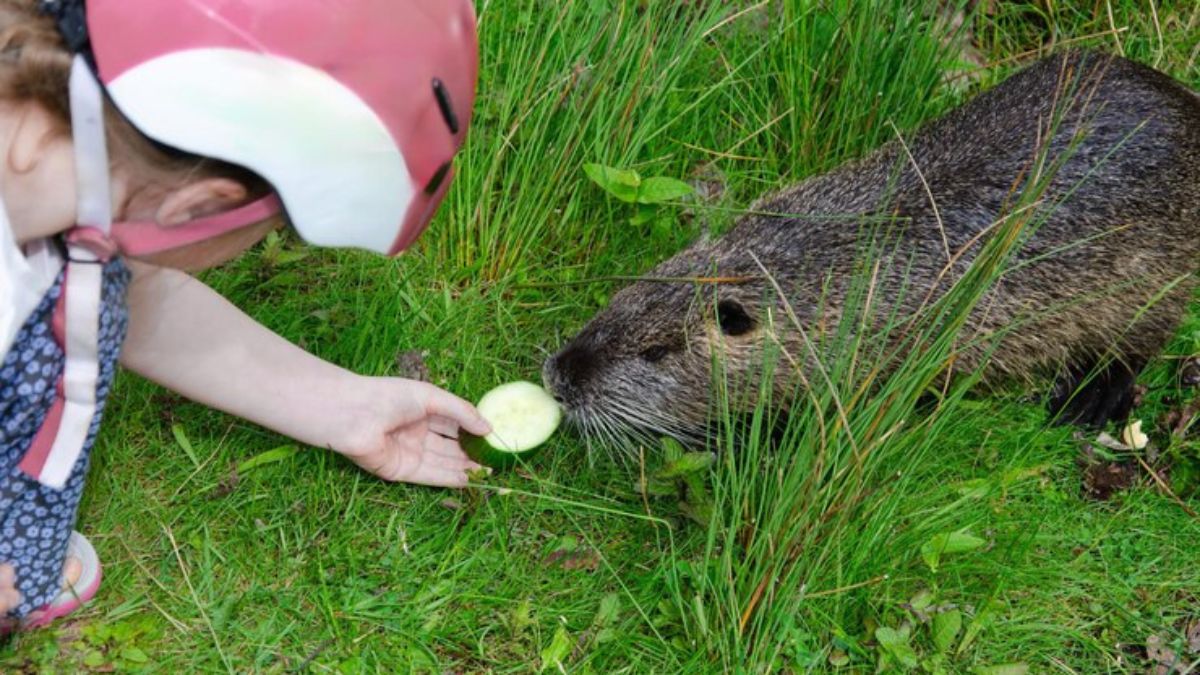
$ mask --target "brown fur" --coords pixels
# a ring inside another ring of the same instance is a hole
[[[883,234],[892,247],[881,262],[874,288],[880,307],[911,315],[927,296],[938,297],[967,269],[980,249],[980,235],[1010,210],[1039,155],[1062,161],[1049,175],[1037,211],[1044,219],[1014,254],[1017,269],[1005,275],[970,316],[964,330],[969,335],[1006,334],[989,360],[981,347],[965,348],[955,365],[960,372],[983,368],[987,381],[1068,372],[1070,388],[1108,355],[1122,364],[1101,374],[1094,391],[1076,402],[1071,418],[1091,425],[1122,414],[1123,393],[1137,371],[1170,337],[1196,284],[1192,274],[1200,263],[1200,97],[1166,76],[1126,59],[1076,51],[1041,61],[923,128],[905,143],[893,142],[861,160],[761,199],[722,239],[698,242],[652,271],[653,277],[754,277],[749,283],[705,284],[638,282],[616,293],[610,304],[544,366],[544,379],[573,420],[592,432],[646,431],[692,437],[702,434],[709,411],[712,355],[720,355],[730,379],[753,383],[766,339],[778,339],[790,355],[811,354],[785,317],[789,308],[770,291],[775,280],[805,331],[816,336],[838,323],[843,300],[860,268],[867,237]],[[780,369],[777,388],[791,387],[790,369]],[[892,224],[883,228],[864,225],[885,215]],[[947,252],[964,254],[947,269]],[[1049,132],[1056,111],[1063,120]]]

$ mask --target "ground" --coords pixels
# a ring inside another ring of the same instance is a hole
[[[338,458],[177,398],[123,373],[94,460],[80,523],[105,561],[105,581],[96,602],[50,629],[19,637],[0,653],[0,669],[9,670],[448,672],[663,672],[917,669],[927,672],[1185,672],[1200,660],[1200,504],[1193,476],[1200,454],[1174,418],[1197,394],[1176,376],[1179,364],[1200,347],[1200,318],[1193,316],[1142,380],[1149,390],[1140,409],[1155,451],[1134,454],[1096,446],[1090,467],[1071,429],[1051,427],[1030,392],[962,393],[922,423],[882,439],[856,474],[806,472],[808,435],[739,454],[718,451],[715,464],[687,474],[689,488],[658,480],[669,496],[638,494],[641,475],[660,473],[674,448],[647,447],[637,456],[615,454],[563,432],[533,464],[461,493],[382,483]],[[450,196],[415,252],[393,261],[351,252],[314,252],[285,233],[204,278],[266,325],[331,361],[367,374],[421,374],[470,399],[513,377],[537,379],[542,359],[588,319],[620,284],[599,278],[641,273],[709,228],[721,230],[762,191],[836,165],[915,127],[1046,51],[1079,45],[1128,54],[1200,89],[1200,9],[1188,2],[982,2],[965,20],[966,42],[946,37],[946,13],[895,0],[761,3],[500,0],[479,3],[482,65],[476,120]],[[583,174],[588,161],[692,182],[698,196],[659,207],[635,226],[633,207],[609,197]]]

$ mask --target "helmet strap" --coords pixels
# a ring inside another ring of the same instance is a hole
[[[70,108],[75,161],[77,210],[76,221],[79,227],[94,228],[106,237],[112,229],[112,206],[110,173],[104,119],[103,92],[84,56],[75,55],[69,83]]]
[[[57,395],[19,466],[25,474],[54,489],[62,489],[70,477],[87,441],[97,409],[97,390],[99,375],[99,326],[102,302],[103,262],[112,248],[107,245],[111,222],[111,197],[103,118],[103,97],[98,83],[85,59],[77,54],[73,62],[69,87],[76,170],[77,206],[77,226],[67,236],[68,259],[62,289],[55,307],[52,329],[65,355],[64,370],[56,388]]]

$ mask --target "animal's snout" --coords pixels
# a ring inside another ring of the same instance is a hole
[[[551,395],[562,404],[569,405],[572,398],[571,392],[575,391],[597,370],[597,358],[593,351],[575,343],[569,345],[547,360],[543,367],[543,381]]]

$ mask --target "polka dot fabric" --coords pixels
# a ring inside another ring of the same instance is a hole
[[[0,365],[0,563],[13,564],[23,603],[8,615],[20,619],[54,599],[61,588],[61,576],[68,537],[74,527],[90,454],[99,427],[105,401],[115,373],[120,346],[125,336],[128,320],[126,293],[131,275],[118,259],[105,265],[99,336],[100,368],[97,391],[98,406],[82,453],[63,490],[43,486],[17,468],[53,403],[56,393],[56,384],[64,368],[64,354],[51,329],[51,315],[62,290],[63,272],[24,325]]]

